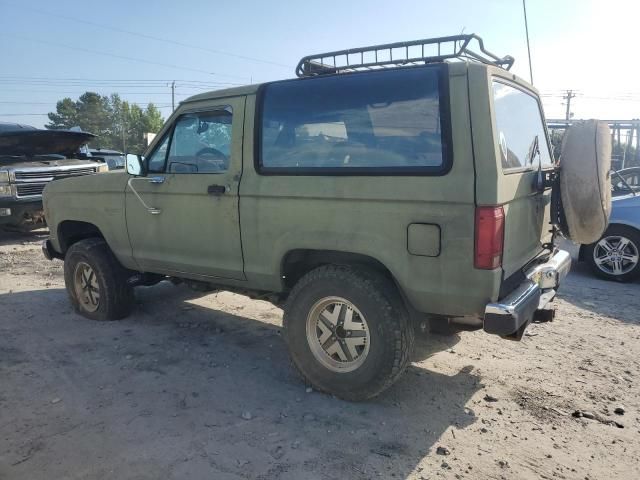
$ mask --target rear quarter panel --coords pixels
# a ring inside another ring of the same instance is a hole
[[[375,258],[388,268],[414,307],[423,312],[456,315],[478,314],[499,288],[499,277],[492,273],[473,269],[474,241],[474,179],[467,90],[466,68],[461,65],[450,68],[450,104],[453,135],[453,166],[445,176],[311,176],[259,175],[254,165],[254,113],[246,115],[244,150],[244,168],[240,191],[240,212],[245,271],[249,281],[265,289],[278,291],[282,289],[281,262],[288,252],[297,249],[332,250],[362,254]],[[407,227],[413,223],[437,224],[440,228],[440,254],[435,257],[412,255],[407,250]],[[247,98],[247,112],[255,112],[256,96]]]

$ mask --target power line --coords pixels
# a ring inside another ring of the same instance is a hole
[[[23,36],[12,33],[11,36],[12,39],[20,39],[37,43],[63,48],[80,51],[93,54],[100,55],[142,63],[186,71],[192,71],[209,75],[214,75],[232,78],[238,78],[249,79],[246,77],[240,77],[232,75],[220,74],[199,69],[171,64],[133,57],[125,56],[102,51],[89,49],[73,45],[69,45],[61,43],[41,40]],[[0,32],[0,35],[10,36],[8,34]]]
[[[0,104],[25,105],[49,105],[56,104],[58,101],[44,102],[32,102],[26,101],[28,102],[14,101],[0,101]],[[157,107],[169,107],[173,105],[167,102],[163,102],[159,103],[148,101],[150,102],[136,102],[130,101],[125,99],[126,102],[132,105],[145,106],[149,104],[152,104]]]
[[[5,83],[22,83],[71,84],[95,84],[118,85],[140,85],[165,86],[167,82],[173,81],[170,79],[99,79],[77,78],[49,77],[35,77],[8,75],[0,75],[0,82]],[[176,80],[175,81],[183,85],[208,87],[231,86],[238,86],[245,84],[232,82],[216,81],[186,80]]]
[[[0,117],[17,116],[47,116],[51,113],[55,113],[53,112],[48,112],[50,113],[0,113]],[[156,107],[162,109],[167,108],[171,108],[170,104],[169,106],[166,106]]]
[[[139,37],[153,40],[188,48],[195,49],[206,52],[260,63],[268,64],[289,69],[290,66],[276,62],[244,55],[213,49],[160,37],[155,36],[138,32],[131,31],[120,28],[93,22],[85,18],[80,18],[63,15],[50,11],[42,10],[22,5],[18,5],[7,2],[3,3],[12,7],[31,11],[42,15],[51,16],[78,23],[90,25],[100,28]]]
[[[31,86],[35,87],[40,86],[48,87],[50,86],[54,87],[58,86],[63,87],[77,87],[100,88],[104,87],[127,88],[161,88],[166,87],[166,82],[162,84],[159,83],[149,84],[106,83],[102,83],[58,82],[44,82],[22,81],[4,81],[0,79],[0,85],[15,86]],[[180,84],[181,86],[186,88],[203,90],[204,89],[217,89],[230,87],[227,85],[202,85]]]
[[[81,88],[76,90],[42,90],[26,89],[6,88],[2,88],[1,92],[9,91],[14,92],[26,92],[34,94],[37,93],[44,93],[67,94],[77,94],[85,88]],[[163,87],[164,91],[157,91],[151,92],[147,91],[119,92],[111,92],[113,93],[117,93],[120,95],[170,95],[170,92],[166,91],[167,86]],[[176,95],[189,96],[193,95],[193,93],[176,93]]]

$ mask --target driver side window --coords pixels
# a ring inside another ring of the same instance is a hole
[[[227,171],[229,167],[231,152],[232,128],[232,114],[229,108],[212,112],[202,112],[186,114],[178,118],[174,127],[166,164],[166,172],[178,174],[185,173],[221,173]]]
[[[160,144],[155,150],[148,160],[147,168],[150,173],[162,173],[164,169],[165,160],[168,146],[169,135],[167,133],[162,140]]]

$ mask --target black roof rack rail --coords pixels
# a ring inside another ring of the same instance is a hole
[[[378,45],[336,51],[306,56],[301,59],[296,68],[296,76],[301,77],[342,73],[428,63],[441,62],[448,59],[466,58],[493,65],[509,70],[515,61],[512,56],[499,57],[485,49],[483,39],[475,34],[462,34],[458,35],[419,40]],[[477,41],[477,51],[472,50],[468,47],[473,40]]]

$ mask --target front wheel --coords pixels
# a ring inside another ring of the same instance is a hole
[[[116,320],[126,317],[131,311],[134,301],[133,288],[127,283],[128,273],[121,265],[113,254],[104,240],[99,238],[92,238],[77,242],[70,247],[65,256],[64,269],[65,285],[72,304],[76,312],[88,318],[95,320]]]
[[[609,227],[601,239],[585,248],[585,257],[594,273],[604,279],[626,282],[636,279],[640,276],[640,232],[631,228],[617,225]]]
[[[413,343],[414,333],[405,308],[392,282],[374,271],[343,266],[322,266],[308,273],[296,284],[287,301],[284,316],[284,332],[293,363],[306,381],[316,389],[347,400],[363,400],[375,396],[390,386],[400,375],[408,364]]]

